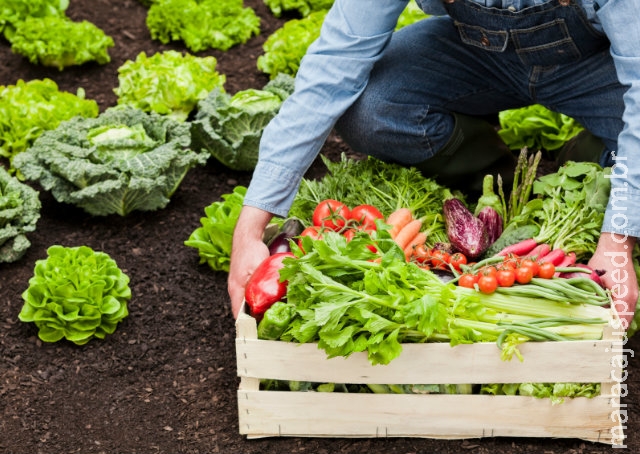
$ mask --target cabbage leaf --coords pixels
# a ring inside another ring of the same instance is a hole
[[[42,135],[31,148],[16,157],[15,165],[27,179],[39,181],[44,190],[50,190],[57,201],[76,205],[93,215],[99,216],[113,214],[124,216],[135,210],[150,211],[164,208],[190,168],[205,164],[208,157],[207,153],[197,153],[189,149],[190,137],[188,124],[154,113],[146,113],[138,109],[124,106],[107,109],[103,114],[94,119],[75,118],[63,123],[57,128]]]

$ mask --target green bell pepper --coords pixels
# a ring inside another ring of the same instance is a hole
[[[287,328],[295,312],[295,308],[294,305],[280,301],[275,303],[266,310],[258,326],[258,338],[264,340],[278,340]]]

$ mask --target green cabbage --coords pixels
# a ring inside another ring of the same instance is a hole
[[[4,168],[0,165],[0,262],[13,262],[22,258],[26,251],[30,247],[30,243],[25,234],[34,231],[39,218],[41,205],[38,192],[10,175]]]
[[[47,259],[37,261],[34,270],[34,275],[29,281],[29,286],[22,294],[24,304],[18,316],[22,322],[34,322],[38,329],[38,337],[45,342],[56,342],[64,338],[79,345],[83,345],[93,338],[103,339],[106,335],[114,332],[118,323],[128,315],[127,303],[131,297],[128,276],[119,269],[115,261],[103,252],[97,252],[86,246],[69,248],[58,245],[49,247]]]
[[[243,0],[157,0],[152,3],[149,9],[146,22],[152,38],[166,44],[172,41],[182,40],[189,49],[194,52],[200,52],[211,48],[215,49],[226,50],[237,44],[242,44],[248,41],[251,37],[260,33],[260,20],[253,9],[248,7],[243,7]]]
[[[149,211],[164,208],[190,168],[205,164],[208,157],[207,153],[197,153],[189,149],[190,137],[188,124],[154,113],[146,113],[131,107],[113,107],[94,119],[75,118],[63,123],[53,131],[47,131],[25,152],[18,155],[14,161],[16,167],[27,179],[38,180],[45,190],[50,190],[57,201],[75,205],[96,216],[114,214],[124,216],[135,210]]]
[[[179,121],[184,121],[200,100],[206,98],[210,91],[217,87],[222,87],[226,80],[225,76],[218,73],[216,69],[217,61],[214,57],[197,57],[190,54],[182,54],[176,51],[167,51],[153,54],[150,58],[143,51],[138,55],[135,61],[128,60],[118,70],[119,85],[114,91],[118,97],[118,105],[129,105],[140,109],[146,112],[155,112],[163,115],[167,115]]]
[[[30,147],[33,143],[44,131],[54,129],[63,121],[68,120],[76,116],[95,118],[99,113],[99,107],[96,101],[84,99],[84,89],[78,89],[77,95],[59,91],[56,83],[50,79],[25,81],[20,80],[14,85],[4,87],[0,85],[0,155],[9,159],[11,165],[14,156]]]
[[[31,63],[57,68],[61,70],[69,66],[80,65],[90,62],[105,64],[111,61],[108,49],[114,46],[113,39],[92,23],[87,21],[75,22],[63,17],[46,17],[44,18],[29,18],[19,24],[12,39],[12,51],[28,58]]]
[[[266,85],[263,90],[250,89],[241,91],[232,96],[217,89],[211,92],[208,97],[198,104],[198,112],[191,126],[192,148],[198,151],[207,151],[222,164],[231,169],[241,171],[253,170],[257,164],[260,139],[265,127],[278,111],[283,101],[293,90],[293,77],[282,74]]]

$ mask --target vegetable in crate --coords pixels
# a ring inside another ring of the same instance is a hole
[[[229,271],[233,232],[242,207],[247,188],[243,186],[236,186],[232,193],[222,195],[222,200],[214,202],[205,209],[205,217],[200,219],[201,227],[197,228],[183,244],[198,249],[201,264],[206,262],[213,271]]]
[[[217,87],[222,88],[227,78],[216,71],[217,61],[213,56],[199,57],[170,50],[153,54],[149,58],[144,52],[140,52],[134,61],[128,60],[118,68],[118,78],[119,86],[113,90],[118,97],[118,104],[132,106],[147,112],[155,112],[163,115],[167,115],[178,121],[185,121],[200,100],[206,98],[210,91]]]
[[[275,303],[282,300],[286,296],[287,286],[287,282],[280,279],[280,271],[283,266],[283,261],[288,258],[296,258],[291,252],[282,252],[271,255],[261,262],[249,279],[245,288],[245,299],[252,316],[259,318]]]
[[[57,84],[51,79],[34,80],[26,82],[20,79],[15,85],[5,86],[0,86],[0,118],[12,121],[0,121],[0,156],[8,157],[12,170],[14,156],[30,147],[37,138],[45,131],[54,129],[62,122],[77,116],[89,118],[96,118],[100,112],[96,101],[85,99],[84,89],[79,88],[76,94],[59,91]]]
[[[254,169],[258,160],[259,144],[264,128],[278,112],[283,101],[293,92],[294,82],[291,76],[281,74],[264,86],[262,90],[251,89],[240,91],[231,97],[219,87],[211,91],[206,98],[198,102],[197,113],[194,120],[191,124],[192,148],[198,151],[207,151],[222,164],[231,169],[241,171],[249,171]]]
[[[38,138],[32,147],[14,158],[14,165],[28,180],[39,181],[44,190],[50,190],[58,202],[73,204],[96,216],[115,214],[124,216],[136,210],[151,211],[165,207],[187,173],[193,166],[206,164],[208,155],[196,153],[187,148],[190,141],[188,125],[154,113],[147,113],[131,107],[115,107],[108,110],[95,119],[75,118],[63,123],[53,131],[48,131]]]
[[[291,304],[281,301],[277,301],[264,312],[263,316],[258,325],[257,330],[257,335],[259,339],[268,340],[278,340],[288,327],[295,313],[295,307]]]
[[[75,22],[63,17],[47,17],[43,18],[30,18],[19,24],[11,41],[11,48],[14,53],[27,57],[31,63],[55,68],[62,70],[68,67],[80,65],[91,62],[103,65],[111,61],[108,50],[115,45],[113,39],[92,23],[87,21]]]
[[[473,259],[477,258],[483,254],[491,244],[489,234],[482,220],[475,216],[473,214],[460,199],[454,198],[450,198],[444,201],[443,207],[443,211],[447,229],[447,234],[451,243],[457,250],[461,252],[468,258]]]
[[[34,322],[38,329],[38,337],[45,342],[56,342],[64,338],[79,345],[85,344],[93,338],[103,339],[108,334],[113,334],[117,326],[128,314],[127,304],[131,297],[128,276],[121,271],[114,260],[104,252],[97,252],[87,246],[69,247],[54,245],[47,250],[48,258],[36,262],[33,276],[29,281],[29,286],[23,293],[24,304],[18,316],[22,322]]]
[[[180,40],[184,42],[187,48],[193,52],[199,52],[209,49],[217,49],[225,51],[237,44],[242,44],[260,33],[260,19],[252,8],[243,6],[243,0],[156,0],[151,4],[147,14],[146,23],[152,38],[165,44]]]
[[[0,165],[0,263],[7,262],[15,262],[24,256],[31,243],[27,238],[26,234],[35,230],[40,214],[41,205],[38,192],[29,186],[20,182],[17,178],[11,175]]]

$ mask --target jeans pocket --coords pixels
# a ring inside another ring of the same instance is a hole
[[[458,30],[461,39],[463,43],[481,48],[485,50],[497,52],[502,52],[507,48],[508,42],[508,32],[505,30],[489,30],[480,26],[465,24],[457,21],[453,21]]]
[[[581,58],[581,53],[571,37],[564,19],[559,18],[549,22],[526,29],[519,29],[510,31],[510,33],[516,52],[523,64],[528,65],[550,66],[575,62]]]

